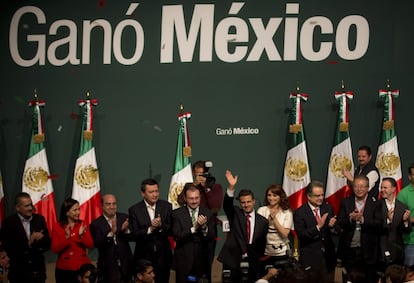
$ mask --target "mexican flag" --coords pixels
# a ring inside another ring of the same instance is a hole
[[[99,176],[99,172],[96,160],[95,149],[92,144],[93,132],[93,116],[92,107],[97,105],[98,101],[95,99],[88,99],[84,100],[79,100],[78,105],[83,109],[83,120],[79,154],[75,166],[73,185],[72,198],[79,201],[80,205],[80,219],[82,219],[84,224],[89,225],[91,222],[102,214]]]
[[[33,108],[32,131],[28,156],[25,165],[22,181],[22,191],[27,193],[31,196],[36,212],[44,216],[46,220],[49,231],[51,233],[53,225],[57,222],[55,203],[55,196],[51,179],[49,169],[45,146],[44,145],[44,131],[40,107],[45,106],[45,101],[37,99],[37,96],[36,99],[29,102],[29,106]]]
[[[174,165],[173,175],[171,179],[168,197],[168,201],[172,203],[173,209],[174,209],[179,207],[178,200],[178,196],[182,191],[185,184],[189,182],[193,183],[193,179],[191,165],[189,158],[191,155],[191,148],[187,124],[188,120],[192,117],[190,112],[188,112],[178,114],[179,125],[179,129],[178,133],[176,153]]]
[[[326,186],[326,201],[333,206],[335,213],[338,213],[341,200],[351,194],[351,189],[348,185],[347,178],[344,176],[343,171],[345,169],[353,174],[354,168],[351,142],[349,132],[349,124],[348,103],[353,97],[353,93],[348,91],[348,92],[343,91],[341,92],[335,92],[335,98],[339,103],[339,109],[337,126],[334,143],[331,153],[328,169],[328,174]]]
[[[402,177],[401,164],[399,154],[397,136],[395,132],[394,121],[394,98],[399,97],[399,90],[390,90],[389,88],[386,90],[379,90],[379,94],[380,98],[384,99],[384,108],[383,125],[381,139],[381,143],[378,148],[376,161],[376,165],[380,173],[380,179],[387,177],[393,177],[397,182],[397,187],[396,194],[402,189]]]
[[[307,101],[309,95],[302,93],[298,93],[294,92],[289,95],[293,105],[292,110],[292,121],[289,127],[290,138],[291,140],[291,145],[287,153],[285,164],[283,182],[283,187],[289,199],[290,205],[293,210],[297,209],[307,201],[306,194],[306,187],[310,182],[310,176],[306,144],[302,122],[302,101]]]
[[[5,202],[4,197],[3,184],[1,172],[0,170],[0,226],[1,228],[1,224],[5,217]]]

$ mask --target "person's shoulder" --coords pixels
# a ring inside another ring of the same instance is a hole
[[[160,198],[157,202],[157,204],[167,206],[171,206],[173,205],[169,202],[165,200],[161,199]]]
[[[144,204],[144,200],[142,200],[138,202],[129,207],[129,211],[132,210],[136,209],[143,205]]]

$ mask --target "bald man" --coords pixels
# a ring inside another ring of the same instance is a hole
[[[99,255],[97,264],[99,275],[101,282],[129,282],[133,274],[133,259],[131,250],[128,241],[132,239],[132,235],[129,230],[128,214],[117,212],[117,200],[115,196],[111,194],[105,194],[102,198],[101,202],[102,204],[103,214],[91,223],[90,230],[96,247],[97,247]]]

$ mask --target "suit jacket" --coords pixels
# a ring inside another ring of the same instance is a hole
[[[215,223],[212,212],[204,207],[199,207],[199,215],[203,215],[207,217],[207,232],[205,233],[200,229],[193,233],[191,232],[192,224],[192,220],[187,206],[183,206],[173,211],[172,216],[172,229],[174,238],[176,242],[176,247],[174,253],[174,257],[173,266],[176,272],[177,278],[177,283],[187,282],[186,277],[189,275],[195,275],[199,277],[204,275],[208,276],[207,272],[210,270],[209,265],[210,265],[208,244],[213,241],[215,237],[214,230]]]
[[[43,231],[44,237],[39,241],[35,241],[29,248],[27,236],[20,219],[18,215],[15,214],[8,217],[2,222],[1,233],[1,242],[5,249],[10,259],[9,277],[10,283],[28,282],[32,282],[34,276],[38,276],[40,282],[41,281],[46,279],[45,259],[43,253],[50,249],[51,241],[44,216],[33,214],[30,226],[31,233]]]
[[[130,279],[134,272],[132,254],[128,241],[132,238],[132,234],[124,233],[121,229],[123,224],[128,217],[128,214],[122,213],[116,213],[116,220],[117,232],[115,233],[115,237],[108,237],[108,233],[110,233],[111,228],[106,218],[102,215],[93,221],[90,225],[90,229],[95,246],[98,250],[99,255],[98,257],[97,266],[103,278],[103,282],[120,282],[121,277],[123,280]]]
[[[171,245],[168,238],[171,236],[171,220],[172,206],[169,202],[162,200],[157,200],[155,211],[155,218],[160,214],[162,227],[153,231],[152,233],[148,234],[148,229],[151,225],[151,220],[145,203],[143,199],[142,201],[129,208],[129,226],[136,242],[134,255],[134,259],[146,259],[151,261],[154,265],[156,277],[156,282],[168,282],[169,274],[172,262],[172,252]]]
[[[219,255],[218,260],[233,269],[240,269],[240,264],[244,253],[247,253],[249,262],[249,272],[251,272],[253,276],[257,277],[261,272],[259,264],[259,259],[264,256],[264,253],[266,245],[266,238],[268,230],[268,220],[255,212],[255,223],[253,235],[252,244],[247,244],[246,216],[242,209],[233,205],[233,201],[234,197],[230,197],[226,192],[225,194],[223,203],[223,207],[230,224],[230,231]]]
[[[298,208],[294,214],[294,224],[298,237],[300,245],[299,252],[300,250],[300,262],[303,268],[311,267],[313,269],[322,269],[323,259],[325,259],[326,267],[328,271],[334,270],[336,265],[336,258],[335,247],[332,238],[332,232],[330,227],[328,227],[329,220],[334,216],[333,209],[331,205],[324,203],[319,207],[319,213],[321,218],[327,212],[328,216],[323,227],[319,231],[317,228],[317,222],[314,213],[308,203],[306,203]]]
[[[92,249],[94,246],[93,240],[89,228],[87,228],[82,236],[79,236],[79,231],[82,224],[82,221],[77,221],[74,226],[69,237],[66,239],[66,230],[67,224],[62,225],[59,222],[54,225],[51,238],[52,238],[51,250],[55,253],[58,254],[58,258],[56,262],[56,268],[64,270],[68,270],[75,271],[79,270],[82,264],[91,263],[91,261],[88,255],[88,249]]]
[[[366,203],[363,211],[364,223],[361,224],[361,250],[363,258],[367,264],[376,264],[378,257],[378,236],[381,231],[383,220],[381,212],[381,207],[377,204],[379,203],[374,197],[367,197]],[[351,243],[356,227],[356,222],[350,220],[349,214],[355,210],[355,198],[353,195],[342,200],[338,216],[338,223],[342,231],[339,239],[338,248],[338,256],[343,260],[346,265],[349,260],[349,251]]]
[[[411,229],[411,224],[409,220],[406,226],[403,220],[403,215],[408,208],[407,205],[395,199],[394,215],[393,216],[392,222],[388,223],[388,209],[384,199],[380,199],[380,204],[383,217],[383,221],[382,232],[380,238],[380,253],[379,257],[380,261],[386,263],[390,263],[389,260],[393,263],[399,264],[403,264],[404,248],[403,233],[410,233]],[[384,257],[387,250],[390,254],[389,258]]]

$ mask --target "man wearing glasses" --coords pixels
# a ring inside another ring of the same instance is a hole
[[[300,262],[306,273],[309,279],[319,277],[320,282],[333,282],[336,263],[336,258],[335,247],[331,236],[336,224],[336,216],[334,215],[332,206],[326,203],[324,199],[324,188],[322,183],[318,181],[313,181],[307,186],[306,193],[308,202],[297,209],[294,215],[294,224],[299,240]]]
[[[338,216],[338,223],[341,228],[342,232],[339,239],[338,252],[339,258],[341,258],[344,266],[343,272],[344,280],[347,274],[354,272],[363,272],[366,276],[365,283],[378,282],[378,277],[376,273],[378,254],[378,243],[383,221],[381,207],[376,199],[368,196],[369,186],[369,179],[365,176],[361,175],[354,178],[353,185],[353,195],[342,200]]]

